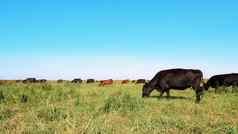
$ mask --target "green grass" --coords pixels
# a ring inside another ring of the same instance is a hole
[[[115,84],[111,86],[102,87],[98,87],[98,84],[84,84],[80,85],[67,83],[57,84],[53,82],[49,84],[30,84],[28,85],[20,84],[0,85],[0,134],[6,134],[77,134],[149,134],[167,133],[178,134],[234,134],[238,133],[238,92],[233,92],[237,89],[228,89],[214,93],[214,90],[206,92],[202,100],[201,104],[195,104],[195,93],[189,89],[185,91],[171,91],[172,99],[159,98],[159,93],[155,91],[150,98],[144,99],[141,98],[142,85],[137,85],[131,84],[125,85]]]

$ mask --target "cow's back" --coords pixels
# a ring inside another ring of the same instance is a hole
[[[100,81],[100,82],[99,86],[112,85],[113,84],[113,80],[111,79],[107,80],[104,80]]]
[[[234,82],[238,81],[238,74],[224,74],[220,75],[216,75],[211,77],[208,81],[208,83],[207,81],[208,86],[214,87],[223,85],[230,84],[233,82]]]
[[[173,69],[169,70],[165,70],[158,73],[155,77],[155,81],[157,81],[157,85],[155,86],[159,87],[164,86],[168,86],[172,88],[185,88],[191,86],[193,86],[195,81],[196,82],[198,81],[200,82],[202,80],[203,76],[202,72],[200,70],[184,69]]]
[[[237,83],[238,81],[238,74],[228,74],[228,75],[226,78],[225,76],[224,83],[232,84],[233,83]]]
[[[203,75],[201,71],[200,70],[184,69],[173,69],[171,70],[167,70],[159,72],[157,77],[159,80],[172,81],[178,81],[183,80],[181,81],[187,80],[191,80],[191,81],[195,79],[202,78],[203,78]]]

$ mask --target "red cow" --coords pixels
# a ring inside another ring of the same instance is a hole
[[[129,80],[124,80],[120,83],[123,84],[128,84],[129,82]]]
[[[100,81],[100,82],[99,86],[112,85],[113,84],[113,80],[111,79],[109,80],[104,80]]]

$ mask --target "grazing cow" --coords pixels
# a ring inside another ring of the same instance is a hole
[[[79,78],[72,80],[71,84],[72,83],[79,83],[79,84],[83,82],[83,80]]]
[[[169,69],[171,70],[167,70],[161,71],[155,75],[155,76],[152,80],[145,84],[143,88],[143,92],[142,97],[148,97],[154,89],[155,89],[160,92],[160,96],[162,97],[164,93],[165,92],[166,92],[168,97],[170,96],[170,89],[184,90],[191,87],[196,91],[196,102],[200,102],[201,98],[202,93],[203,95],[203,87],[201,87],[202,80],[203,78],[203,74],[200,70],[184,69]]]
[[[113,84],[113,80],[111,79],[107,80],[104,80],[100,81],[100,82],[99,86],[112,85]]]
[[[136,84],[142,84],[146,83],[146,80],[144,79],[138,79],[136,82]]]
[[[93,79],[87,79],[86,83],[89,83],[87,84],[91,83],[95,83],[95,80]]]
[[[230,74],[225,74],[212,76],[205,85],[204,88],[205,86],[205,90],[208,90],[210,87],[213,88],[217,89],[218,87],[223,86],[229,87],[230,86],[238,86],[238,73],[232,73]]]
[[[120,83],[123,84],[127,84],[131,81],[127,80],[124,80]]]
[[[56,83],[63,83],[65,81],[61,79],[60,79],[56,81],[58,82]]]
[[[24,83],[36,83],[37,82],[36,78],[28,78],[22,81]]]

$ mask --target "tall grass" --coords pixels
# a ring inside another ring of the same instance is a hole
[[[121,95],[122,94],[115,96],[111,96],[107,97],[102,108],[102,111],[106,113],[113,112],[120,112],[124,113],[129,112],[135,112],[140,110],[144,107],[142,99],[136,98],[138,97],[133,97],[128,94],[123,94]]]
[[[214,90],[205,93],[201,104],[194,104],[195,94],[193,90],[179,91],[171,91],[172,99],[156,97],[160,94],[154,91],[151,98],[141,99],[141,93],[142,85],[137,85],[131,84],[125,85],[115,84],[111,86],[102,87],[98,87],[98,84],[79,84],[62,83],[58,84],[54,83],[42,84],[19,84],[5,84],[0,86],[0,133],[15,134],[68,134],[76,134],[80,133],[91,134],[110,134],[114,133],[137,134],[151,133],[196,134],[206,133],[223,134],[234,134],[238,133],[238,95],[236,87],[227,89],[221,88],[216,94]]]

